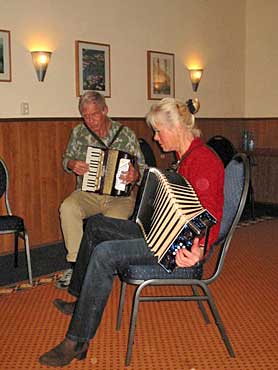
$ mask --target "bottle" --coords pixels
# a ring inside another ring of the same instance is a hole
[[[248,149],[249,143],[249,132],[246,130],[244,130],[242,136],[242,149],[244,152],[248,151],[249,147]]]
[[[249,151],[253,151],[254,149],[255,144],[254,139],[253,133],[250,133],[248,145],[248,149]]]

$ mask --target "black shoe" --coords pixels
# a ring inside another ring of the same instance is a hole
[[[67,302],[61,299],[55,299],[53,302],[54,306],[61,312],[66,315],[71,315],[73,314],[76,302],[75,301],[71,302]]]
[[[62,367],[68,365],[75,358],[78,360],[82,360],[86,358],[88,347],[88,342],[80,343],[74,342],[66,338],[62,342],[51,350],[43,355],[39,358],[39,362],[44,365],[52,367]]]

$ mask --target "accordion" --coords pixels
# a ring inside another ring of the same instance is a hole
[[[125,152],[113,149],[105,149],[89,146],[87,150],[86,161],[89,165],[89,170],[83,177],[82,190],[86,191],[115,196],[128,196],[130,193],[132,185],[130,184],[125,184],[120,180],[120,176],[123,171],[128,171],[130,163],[134,164],[135,160],[135,157]]]
[[[142,185],[141,196],[141,200],[135,216],[135,221],[140,227],[146,242],[153,254],[158,257],[158,263],[168,272],[173,271],[176,266],[175,257],[178,249],[183,248],[191,249],[192,244],[195,237],[201,237],[205,236],[207,241],[210,228],[217,222],[213,215],[203,208],[191,184],[183,177],[176,172],[168,171],[162,171],[155,168],[149,168],[145,174]]]

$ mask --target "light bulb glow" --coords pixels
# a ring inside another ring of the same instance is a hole
[[[203,73],[203,69],[199,68],[194,69],[192,68],[193,69],[188,69],[189,73],[189,75],[192,85],[193,91],[197,91],[199,83],[201,79]]]
[[[50,59],[52,53],[47,51],[31,51],[33,62],[37,75],[39,81],[43,81],[45,76],[46,72]]]

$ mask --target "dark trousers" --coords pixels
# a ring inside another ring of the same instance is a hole
[[[153,256],[146,244],[137,225],[131,221],[108,218],[101,215],[97,215],[91,217],[87,223],[81,246],[69,290],[71,294],[79,297],[66,336],[70,339],[79,342],[89,341],[95,334],[101,320],[104,309],[111,291],[116,271],[123,269],[130,264],[153,264],[157,263],[157,259]]]
[[[135,222],[128,220],[124,220],[107,217],[101,214],[97,214],[88,218],[78,254],[68,292],[75,297],[79,297],[83,281],[91,255],[97,245],[104,241],[115,240],[128,240],[141,238],[142,236],[139,226]]]
[[[130,265],[146,265],[153,264],[157,265],[157,258],[153,256],[149,248],[141,236],[141,232],[138,226],[132,221],[122,220],[105,217],[101,215],[97,215],[91,217],[87,223],[80,250],[70,285],[69,291],[78,298],[66,337],[77,342],[86,342],[93,338],[100,323],[113,283],[116,272],[123,270]],[[194,267],[186,269],[187,277],[191,278],[197,274]]]

